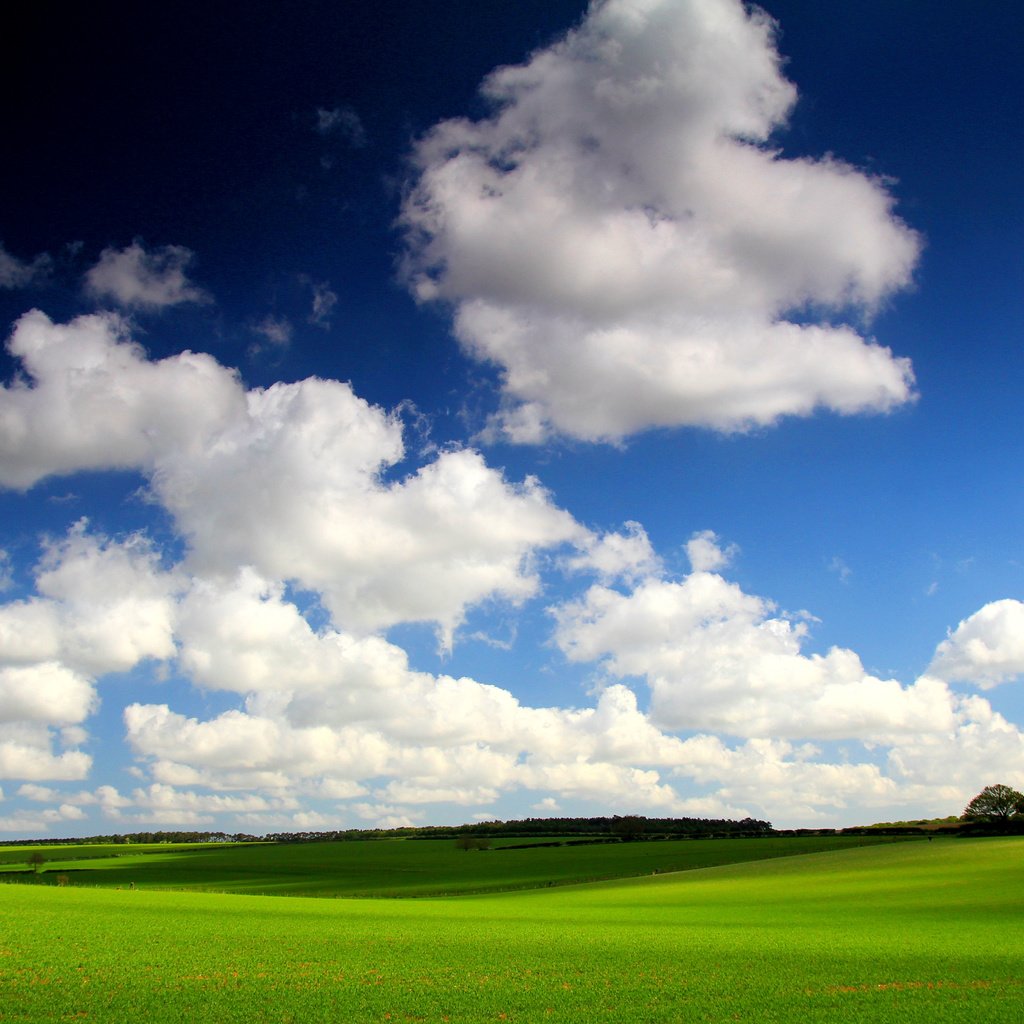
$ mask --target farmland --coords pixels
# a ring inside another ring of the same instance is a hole
[[[795,838],[727,839],[591,845],[535,846],[518,849],[516,840],[497,841],[492,851],[462,851],[451,841],[368,841],[286,844],[155,844],[142,846],[102,845],[0,848],[0,878],[51,884],[60,874],[73,885],[200,890],[255,895],[403,897],[464,894],[535,888],[684,870],[893,841],[885,837],[814,837]],[[36,876],[25,861],[36,850],[46,859],[41,872]]]
[[[1024,840],[1014,838],[888,843],[729,863],[728,840],[457,854],[466,871],[516,869],[515,858],[544,857],[548,874],[557,855],[609,850],[624,858],[667,856],[672,845],[719,863],[672,873],[633,859],[633,878],[487,894],[411,899],[308,899],[161,891],[159,875],[174,859],[149,861],[152,884],[141,880],[136,889],[50,884],[0,884],[0,1021],[242,1021],[275,1022],[366,1021],[827,1021],[1017,1021],[1024,990]],[[440,849],[418,852],[424,875],[404,895],[429,887],[427,875],[455,858]],[[138,859],[174,856],[173,852],[131,854]],[[293,851],[313,847],[262,847],[260,851]],[[385,869],[365,876],[377,887]],[[476,874],[469,888],[495,879]],[[428,847],[434,844],[384,844],[379,847]]]

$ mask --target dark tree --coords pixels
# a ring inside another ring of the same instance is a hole
[[[28,863],[32,868],[34,872],[38,873],[45,862],[46,858],[44,856],[39,850],[34,850],[28,858]]]
[[[612,832],[620,837],[621,841],[636,841],[645,831],[647,822],[645,818],[637,815],[615,816],[612,821]]]
[[[1001,826],[1007,825],[1014,816],[1024,814],[1024,795],[1008,786],[1000,784],[986,787],[969,802],[962,815],[964,820],[984,821]]]

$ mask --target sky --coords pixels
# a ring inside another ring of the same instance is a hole
[[[64,5],[37,3],[3,34],[0,311],[4,326],[0,410],[0,840],[182,828],[260,834],[578,815],[759,817],[780,828],[832,827],[956,814],[986,784],[1024,785],[1024,606],[1022,145],[1024,9],[1015,4],[825,4],[799,0],[477,0],[148,5]]]

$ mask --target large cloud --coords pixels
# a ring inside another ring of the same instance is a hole
[[[295,581],[321,593],[332,614],[350,628],[369,631],[408,621],[435,622],[446,646],[469,606],[494,596],[518,602],[535,593],[538,577],[531,563],[536,552],[587,535],[569,514],[557,508],[535,478],[513,484],[472,450],[447,450],[406,476],[384,479],[405,457],[401,420],[357,397],[346,383],[313,379],[246,392],[235,375],[208,356],[188,352],[154,363],[128,337],[126,324],[113,315],[86,316],[60,326],[38,311],[22,316],[8,344],[30,376],[0,391],[0,483],[25,489],[48,475],[103,468],[137,469],[151,478],[153,494],[172,512],[191,547],[191,567],[199,573],[234,573],[239,565],[253,565],[270,579]]]
[[[935,675],[946,680],[970,682],[987,689],[1024,675],[1024,603],[1013,599],[1004,599],[989,603],[960,623],[947,639],[939,645],[929,671]]]
[[[0,485],[26,489],[47,476],[94,469],[152,469],[163,456],[197,456],[227,424],[244,413],[245,399],[236,377],[208,355],[185,352],[154,363],[128,338],[128,325],[113,313],[83,316],[61,326],[36,309],[20,318],[8,342],[9,353],[21,362],[27,375],[0,389]]]
[[[889,410],[912,395],[911,366],[845,325],[803,322],[808,310],[874,309],[890,292],[907,284],[918,252],[918,239],[892,213],[893,200],[883,184],[834,159],[786,159],[766,144],[795,102],[795,88],[781,76],[770,19],[734,0],[606,0],[594,4],[582,26],[520,66],[500,68],[487,78],[482,91],[495,113],[475,123],[463,118],[442,122],[417,143],[414,155],[416,178],[401,211],[409,242],[403,272],[416,297],[453,303],[456,334],[470,355],[501,367],[506,404],[492,426],[514,440],[536,443],[553,430],[589,440],[613,440],[655,425],[698,424],[729,431],[824,407],[844,413]]]
[[[164,504],[174,512],[193,549],[193,562],[205,572],[230,572],[239,564],[252,564],[271,579],[298,579],[305,587],[319,591],[338,623],[367,632],[405,621],[436,622],[447,645],[467,606],[496,595],[517,603],[535,592],[538,580],[529,563],[535,551],[561,544],[585,533],[568,514],[555,507],[546,491],[532,478],[513,485],[471,450],[444,451],[412,475],[386,482],[382,473],[404,457],[400,423],[354,395],[347,384],[312,380],[250,393],[247,413],[199,458],[167,459],[159,466],[154,485]]]
[[[86,522],[80,521],[60,541],[47,541],[44,556],[36,571],[36,596],[0,605],[0,777],[36,779],[81,779],[87,772],[92,758],[77,748],[86,735],[80,727],[99,706],[95,680],[106,673],[129,670],[144,658],[165,659],[174,654],[175,576],[160,569],[158,554],[144,538],[135,535],[118,542],[87,533]],[[56,756],[51,748],[58,737],[65,750]]]
[[[557,644],[572,661],[600,661],[607,673],[620,678],[642,677],[651,689],[651,720],[668,729],[703,729],[740,736],[877,739],[952,730],[955,722],[955,700],[945,683],[925,676],[909,686],[870,675],[852,650],[833,648],[823,655],[805,655],[801,649],[807,633],[805,623],[777,614],[770,602],[745,592],[716,573],[696,567],[683,581],[649,577],[626,593],[601,585],[592,586],[582,598],[555,608]],[[701,533],[690,544],[697,566],[722,562],[708,533]]]
[[[604,586],[587,592],[592,646],[585,647],[580,604],[562,607],[559,640],[576,658],[606,658],[605,671],[626,676],[644,673],[656,695],[651,711],[643,711],[635,693],[621,682],[606,684],[589,707],[528,707],[507,690],[473,680],[413,671],[403,650],[379,637],[358,638],[328,627],[315,631],[281,589],[246,570],[233,580],[197,581],[183,602],[180,617],[180,665],[200,686],[245,694],[245,707],[202,721],[158,704],[129,706],[124,716],[129,740],[158,783],[259,791],[336,802],[337,814],[366,816],[368,820],[416,820],[424,803],[486,807],[506,793],[526,791],[652,813],[770,815],[772,807],[792,807],[796,821],[833,820],[838,808],[896,808],[911,800],[938,813],[981,784],[989,763],[982,754],[987,745],[997,745],[1008,778],[1024,770],[1024,739],[981,698],[959,698],[938,679],[923,677],[909,687],[872,677],[849,650],[821,657],[802,655],[800,624],[770,614],[770,605],[702,568],[679,583],[647,579],[619,598],[632,605],[629,616],[591,600]],[[727,558],[707,531],[689,546],[697,564],[723,563]],[[828,738],[850,739],[861,754],[835,761],[817,743]],[[812,739],[809,743],[768,737],[773,729]],[[748,738],[730,743],[712,730],[739,733]],[[654,673],[684,664],[687,670],[659,679]],[[723,656],[714,665],[712,646]],[[697,730],[684,739],[676,730]]]

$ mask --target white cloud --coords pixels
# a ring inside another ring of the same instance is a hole
[[[194,457],[208,446],[229,421],[244,414],[245,397],[235,375],[207,355],[187,352],[156,362],[148,361],[140,348],[128,339],[126,324],[113,313],[79,317],[64,326],[55,323],[37,309],[21,316],[8,342],[8,351],[21,362],[27,375],[0,389],[0,485],[25,489],[47,476],[89,469],[152,469],[161,457]]]
[[[603,582],[611,582],[619,578],[629,582],[660,571],[661,564],[642,525],[633,521],[625,523],[625,532],[610,532],[599,535],[591,535],[576,541],[580,552],[566,560],[566,567],[573,571],[594,571]]]
[[[53,749],[53,737],[51,731],[43,724],[22,720],[10,723],[0,723],[0,778],[26,780],[35,782],[47,780],[59,781],[78,780],[87,777],[93,759],[87,754],[78,750],[65,750],[56,754]]]
[[[18,790],[18,796],[38,802],[52,803],[59,799],[60,794],[55,790],[50,787],[41,786],[33,783],[27,783],[20,786]]]
[[[680,582],[646,579],[628,594],[595,585],[581,599],[553,609],[557,621],[556,642],[573,661],[600,661],[604,670],[615,677],[642,677],[651,689],[651,721],[664,728],[708,730],[753,737],[874,738],[949,729],[954,721],[953,696],[940,680],[923,678],[908,686],[869,675],[853,651],[834,647],[824,655],[801,653],[807,626],[773,613],[773,606],[713,573],[696,570]]]
[[[312,380],[249,394],[249,416],[201,457],[164,461],[154,483],[161,500],[175,514],[193,549],[193,563],[204,572],[232,572],[235,566],[251,564],[269,579],[295,579],[320,594],[337,622],[364,633],[405,621],[436,622],[447,646],[467,607],[492,596],[518,603],[536,592],[538,581],[529,561],[537,550],[567,542],[580,531],[570,515],[556,508],[535,479],[512,485],[471,450],[446,451],[412,475],[385,484],[380,472],[404,457],[400,422],[356,397],[346,384]]]
[[[694,534],[686,544],[686,552],[694,571],[701,572],[712,572],[727,567],[738,552],[736,545],[729,545],[724,550],[720,547],[717,535],[712,530],[704,530]]]
[[[651,711],[642,710],[634,692],[620,682],[604,686],[592,708],[525,707],[508,691],[471,680],[412,671],[403,651],[379,637],[358,638],[327,628],[315,632],[279,588],[247,572],[229,582],[197,581],[181,607],[181,664],[200,685],[246,694],[245,711],[229,711],[205,721],[178,714],[165,705],[130,705],[125,714],[127,738],[156,782],[175,790],[196,786],[230,792],[343,801],[339,808],[379,821],[414,820],[412,809],[429,803],[489,808],[503,794],[526,790],[538,800],[584,800],[618,812],[772,817],[772,808],[786,807],[790,821],[830,824],[853,807],[887,809],[912,804],[945,814],[984,784],[994,751],[1008,778],[1024,772],[1024,737],[978,697],[956,698],[939,679],[924,677],[907,686],[868,675],[852,651],[834,650],[823,656],[802,654],[803,626],[771,615],[771,606],[709,572],[694,572],[681,583],[646,580],[629,595],[594,586],[578,607],[560,609],[559,639],[573,657],[603,658],[608,674],[643,675],[653,690]],[[852,738],[854,749],[837,760],[812,743],[769,737],[777,732],[818,740]],[[680,786],[708,790],[703,796],[682,796]],[[710,729],[747,737],[731,744]],[[701,731],[686,738],[673,734],[680,729]]]
[[[942,680],[973,683],[985,690],[1024,675],[1024,603],[1013,599],[1004,599],[989,603],[960,623],[947,639],[939,645],[928,671]]]
[[[371,631],[405,621],[435,622],[446,645],[469,606],[494,596],[517,603],[536,593],[539,580],[531,562],[538,551],[569,541],[585,532],[549,496],[534,478],[512,484],[471,450],[446,450],[413,474],[386,482],[381,474],[405,458],[401,421],[357,397],[346,383],[313,379],[245,393],[236,376],[208,356],[186,353],[153,363],[126,338],[124,323],[109,315],[82,317],[63,327],[36,311],[21,318],[8,347],[35,380],[33,388],[18,382],[0,392],[0,481],[23,488],[48,475],[88,468],[136,468],[151,476],[153,494],[169,509],[192,548],[192,566],[198,573],[234,573],[239,565],[254,565],[266,578],[293,580],[320,593],[336,620],[355,630]]]
[[[37,597],[0,605],[0,665],[21,666],[17,671],[94,677],[110,671],[126,671],[145,658],[165,659],[174,653],[173,631],[175,576],[160,569],[158,555],[146,539],[136,534],[120,542],[88,534],[85,520],[74,525],[63,540],[48,542],[36,575]],[[50,721],[81,721],[82,717],[52,717]]]
[[[190,250],[182,246],[169,245],[149,251],[137,240],[123,249],[109,247],[103,250],[97,263],[85,274],[85,287],[87,294],[97,300],[111,300],[120,306],[155,311],[185,303],[206,303],[211,301],[210,296],[188,279],[186,271],[194,256]]]
[[[14,833],[20,836],[33,835],[51,832],[53,822],[48,821],[43,815],[36,812],[28,812],[4,816],[0,816],[0,833],[5,832]]]
[[[97,702],[95,692],[90,682],[59,664],[48,662],[29,666],[0,668],[0,722],[43,722],[56,725],[81,722],[94,710]]]
[[[487,119],[443,121],[417,143],[414,154],[416,178],[401,211],[408,244],[403,273],[417,298],[454,304],[456,334],[468,354],[500,367],[506,403],[490,429],[518,442],[536,443],[552,432],[612,442],[649,427],[695,424],[729,432],[824,408],[844,413],[890,410],[913,397],[910,364],[846,326],[832,324],[819,311],[873,310],[892,292],[908,284],[918,250],[918,238],[895,217],[885,185],[834,159],[785,159],[767,143],[795,102],[795,88],[781,76],[770,19],[735,0],[608,0],[593,5],[581,27],[520,65],[493,71],[481,89],[495,110]],[[817,324],[785,319],[818,311]]]
[[[264,340],[267,346],[278,350],[287,348],[291,342],[293,331],[290,321],[283,317],[268,315],[252,326],[252,331]],[[251,348],[250,352],[260,351],[264,346],[256,345]]]
[[[384,829],[391,829],[412,827],[422,822],[422,815],[409,812],[406,808],[390,806],[381,804],[363,803],[354,805],[353,810],[368,823],[367,827],[374,827]]]

